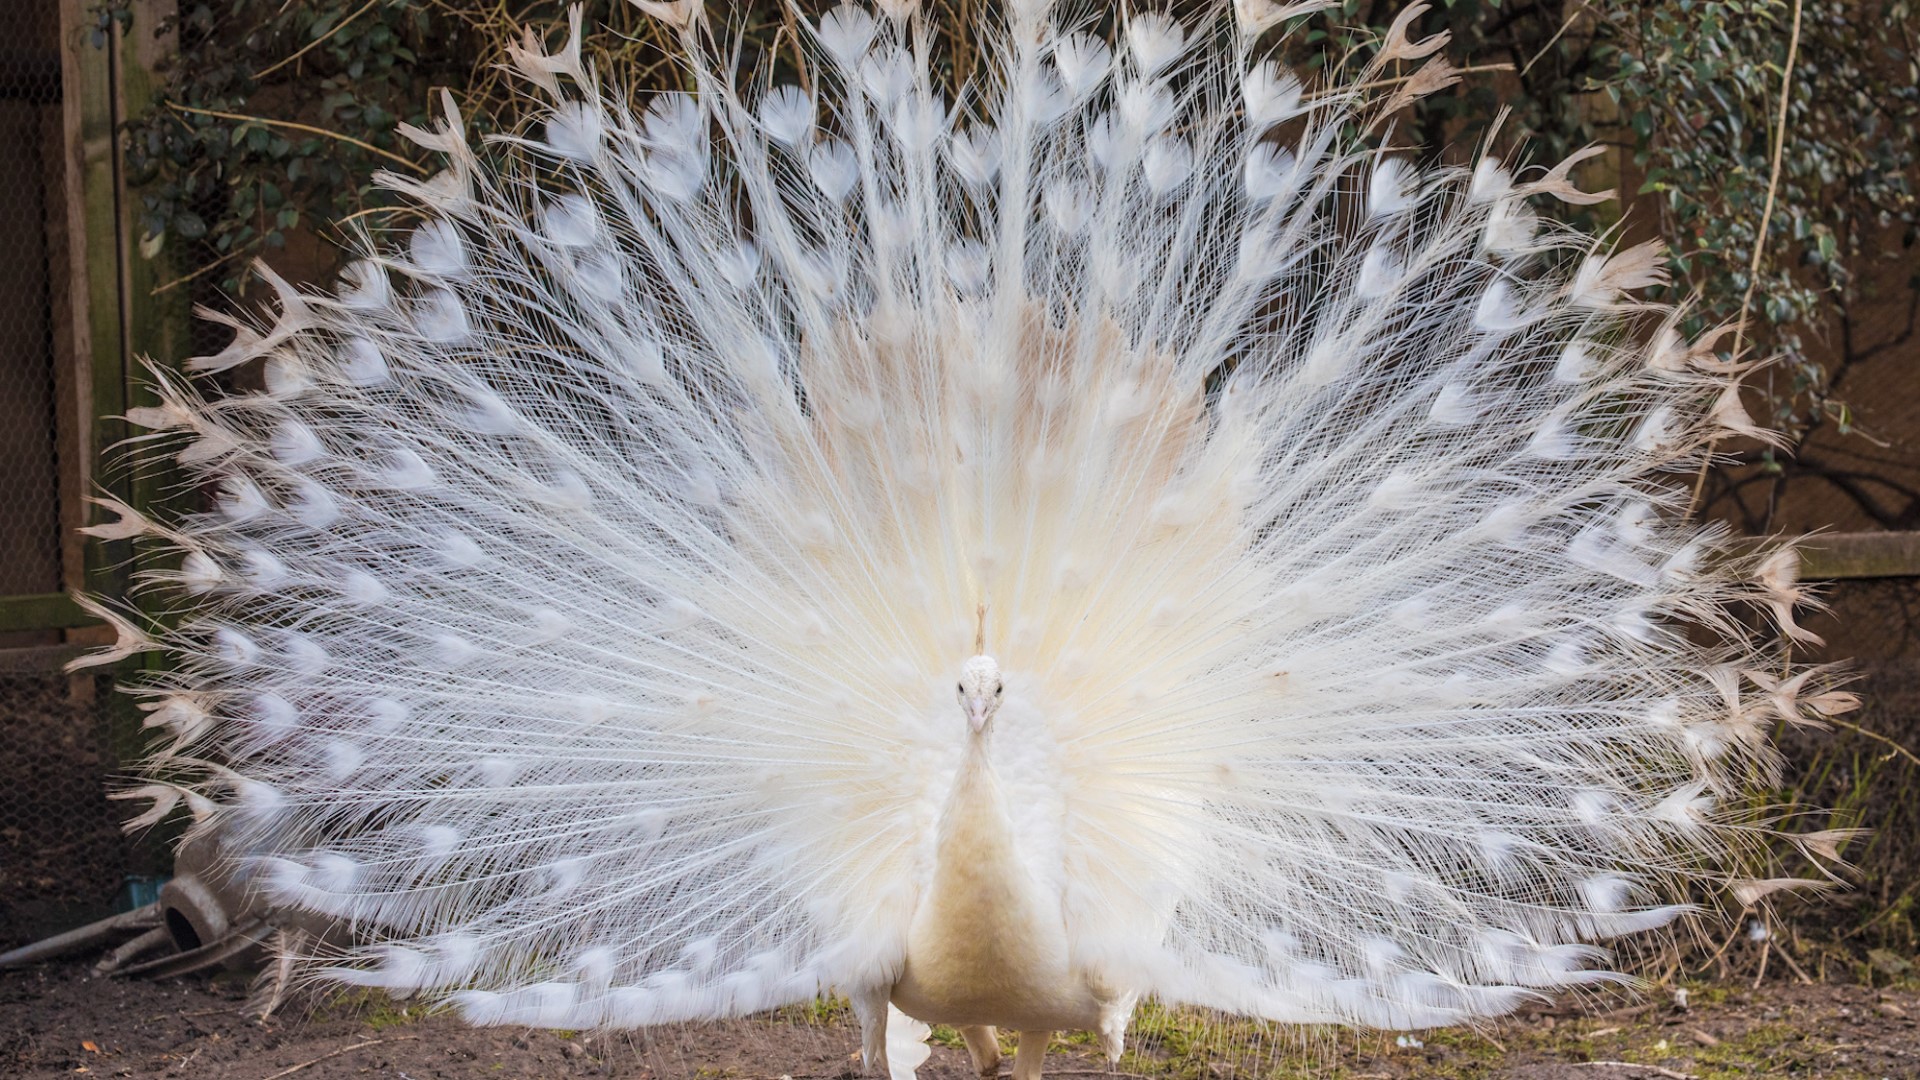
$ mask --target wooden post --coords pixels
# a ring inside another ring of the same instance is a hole
[[[89,0],[60,0],[63,113],[66,140],[67,284],[73,385],[62,427],[63,447],[71,464],[63,481],[63,495],[82,496],[97,490],[101,453],[126,436],[125,422],[111,418],[126,408],[126,346],[121,307],[120,170],[113,46],[99,50],[89,41],[94,24]],[[107,596],[124,596],[131,545],[126,541],[84,544],[80,567],[68,569],[68,584]],[[78,508],[64,515],[76,525],[88,519],[87,511]]]
[[[123,397],[125,408],[158,404],[146,377],[145,364],[149,357],[175,363],[184,356],[190,317],[186,290],[157,294],[155,289],[170,278],[176,268],[168,251],[149,258],[139,250],[145,232],[138,198],[128,192],[121,177],[117,234],[118,260],[121,274]],[[143,116],[153,109],[154,92],[164,84],[163,69],[174,57],[176,44],[173,32],[158,33],[177,12],[177,0],[131,0],[132,24],[115,49],[115,105],[119,124]],[[161,502],[175,477],[149,467],[128,480],[132,506],[147,507]]]
[[[122,176],[117,232],[122,320],[122,394],[125,408],[156,405],[159,399],[145,373],[149,358],[177,364],[185,355],[190,324],[189,293],[183,289],[157,294],[157,287],[172,277],[177,267],[169,250],[150,257],[139,250],[144,234],[140,200],[129,192]],[[163,69],[173,58],[177,46],[172,31],[158,32],[177,12],[177,0],[131,0],[132,24],[115,51],[116,112],[122,122],[143,116],[154,108],[155,92],[164,85]],[[170,461],[144,463],[139,470],[119,470],[128,503],[148,513],[179,493],[181,477]],[[135,567],[150,570],[161,556],[145,541],[135,541]],[[146,733],[136,724],[129,729],[126,749],[138,755],[146,752]],[[143,660],[143,668],[159,661],[151,655]],[[141,603],[141,608],[153,615],[152,603]]]
[[[1920,576],[1920,532],[1900,532],[1840,533],[1818,534],[1798,543],[1802,561],[1801,577],[1809,580],[1901,577]]]
[[[71,29],[63,6],[49,5],[55,20],[55,59],[63,84],[58,106],[50,111],[44,159],[49,261],[48,299],[53,343],[54,427],[60,538],[60,589],[66,593],[85,587],[86,539],[76,531],[86,523],[87,467],[90,425],[82,410],[82,386],[89,377],[91,337],[83,322],[85,311],[75,311],[76,283],[84,280],[75,268],[84,257],[84,234],[74,231],[79,224],[74,197],[79,145],[71,123],[75,116],[68,98],[78,92],[72,65],[66,55]]]
[[[156,28],[174,11],[174,0],[134,0],[132,27],[99,49],[88,40],[94,25],[91,0],[60,0],[67,153],[66,184],[70,336],[76,384],[66,425],[76,471],[66,481],[66,492],[76,495],[105,489],[139,506],[158,493],[164,479],[144,470],[136,477],[112,466],[111,450],[131,433],[119,416],[130,407],[149,402],[150,393],[141,386],[141,357],[177,355],[184,338],[183,300],[154,297],[154,287],[165,273],[164,264],[141,255],[138,201],[125,189],[119,125],[149,110],[157,72],[173,48],[172,39],[156,35]],[[69,583],[111,597],[123,596],[133,549],[127,541],[88,544],[81,575]]]
[[[141,383],[142,356],[176,357],[184,340],[184,297],[155,298],[154,287],[167,270],[140,252],[139,200],[126,189],[121,125],[151,108],[159,70],[173,50],[172,39],[155,31],[174,10],[175,0],[133,0],[127,33],[110,33],[104,48],[92,42],[97,17],[92,0],[58,0],[63,98],[66,283],[63,387],[58,433],[62,458],[63,527],[72,531],[96,516],[83,499],[102,491],[138,507],[159,501],[172,476],[149,468],[133,470],[115,462],[115,448],[133,432],[121,417],[130,407],[150,403],[151,393]],[[134,574],[148,554],[137,541],[90,542],[69,549],[62,583],[114,601],[127,598]],[[100,644],[105,631],[63,598],[31,596],[0,604],[0,619],[39,618],[42,625],[64,627],[69,645]],[[112,740],[121,760],[132,760],[145,751],[138,715],[124,699],[113,704]],[[73,680],[75,695],[91,694],[95,672]]]

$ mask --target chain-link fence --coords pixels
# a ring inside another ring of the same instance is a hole
[[[63,99],[59,0],[7,0],[0,4],[0,600],[43,599],[75,582],[81,550],[73,532],[83,480],[75,431],[85,397],[79,381],[90,378],[75,341],[69,250],[69,135]],[[104,782],[117,768],[109,711],[116,706],[109,678],[71,678],[57,671],[64,633],[35,619],[36,608],[11,607],[0,625],[0,942],[25,940],[109,911],[126,884],[127,850]]]
[[[0,739],[0,943],[18,944],[110,912],[127,886],[128,844],[119,827],[127,807],[108,800],[106,781],[119,770],[103,706],[111,697],[110,677],[77,680],[55,673],[0,673],[0,719],[7,736]]]
[[[16,0],[0,6],[0,256],[0,595],[57,593],[62,584],[59,502],[60,457],[57,438],[55,318],[57,245],[63,237],[61,75],[59,62],[57,4],[48,0]]]
[[[1864,706],[1832,731],[1786,731],[1783,744],[1799,807],[1834,807],[1841,825],[1867,827],[1872,832],[1845,852],[1858,869],[1849,889],[1809,901],[1802,920],[1810,931],[1848,946],[1887,947],[1909,956],[1920,944],[1920,818],[1920,763],[1908,755],[1920,751],[1920,577],[1891,577],[1832,582],[1821,591],[1830,615],[1806,621],[1828,641],[1803,659],[1845,663],[1858,679],[1850,688],[1860,693]],[[1796,832],[1822,826],[1821,822],[1804,824]]]

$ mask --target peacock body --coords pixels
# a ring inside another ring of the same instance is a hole
[[[401,244],[369,245],[334,295],[277,287],[279,316],[188,367],[206,373],[263,360],[264,390],[220,395],[159,368],[161,404],[130,417],[217,496],[210,511],[154,522],[126,507],[97,534],[152,536],[181,554],[148,582],[180,602],[171,630],[119,623],[117,654],[163,647],[177,660],[149,689],[152,722],[172,735],[153,767],[161,814],[183,795],[273,901],[351,923],[366,945],[309,962],[332,979],[442,995],[474,1023],[615,1028],[745,1014],[839,990],[861,1014],[870,1066],[886,1069],[888,1016],[962,1025],[983,1069],[998,1059],[987,1027],[1096,1029],[1113,1055],[1140,996],[1286,1021],[1425,1027],[1500,1013],[1540,994],[1614,978],[1596,942],[1666,925],[1753,835],[1721,805],[1769,770],[1768,717],[1844,707],[1843,696],[1762,687],[1736,605],[1769,605],[1794,636],[1792,555],[1726,560],[1662,474],[1693,467],[1723,433],[1753,434],[1728,362],[1635,291],[1663,280],[1655,247],[1608,251],[1539,217],[1533,199],[1586,200],[1564,164],[1526,179],[1490,155],[1469,168],[1415,167],[1380,138],[1397,109],[1457,77],[1404,16],[1356,81],[1309,91],[1261,52],[1270,28],[1315,6],[1239,1],[1230,33],[1132,13],[1110,43],[1065,4],[1008,0],[985,77],[958,106],[937,91],[928,16],[900,1],[836,7],[807,27],[808,86],[738,87],[696,3],[641,3],[680,33],[691,91],[624,106],[581,59],[579,15],[556,53],[529,36],[511,59],[545,101],[541,123],[478,154],[456,116],[413,136],[447,161],[431,180],[385,176],[426,218]]]

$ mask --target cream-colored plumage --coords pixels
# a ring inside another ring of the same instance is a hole
[[[982,1074],[990,1074],[998,1060],[993,1028],[1010,1028],[1022,1033],[1014,1076],[1026,1080],[1038,1076],[1044,1049],[1053,1029],[1099,1030],[1109,1057],[1117,1059],[1133,996],[1106,985],[1092,972],[1077,968],[1070,959],[1063,895],[1044,886],[1024,865],[1005,790],[996,777],[988,747],[1003,685],[996,662],[983,654],[968,661],[957,690],[968,719],[967,748],[939,821],[937,855],[931,882],[914,911],[901,975],[888,991],[891,1002],[910,1017],[966,1028],[968,1048]],[[869,1006],[860,1010],[871,1067],[886,1072],[884,1011]]]

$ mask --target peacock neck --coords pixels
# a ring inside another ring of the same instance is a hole
[[[948,887],[967,888],[966,878],[977,878],[980,867],[1006,866],[1016,857],[1012,825],[991,759],[989,737],[984,733],[970,733],[963,759],[940,819],[936,875]]]
[[[1011,941],[1022,935],[1019,895],[1023,877],[1013,827],[984,735],[972,735],[939,821],[936,859],[926,913],[949,939],[947,945],[967,953],[983,948],[1002,956]],[[964,933],[955,935],[955,928],[970,928]]]

